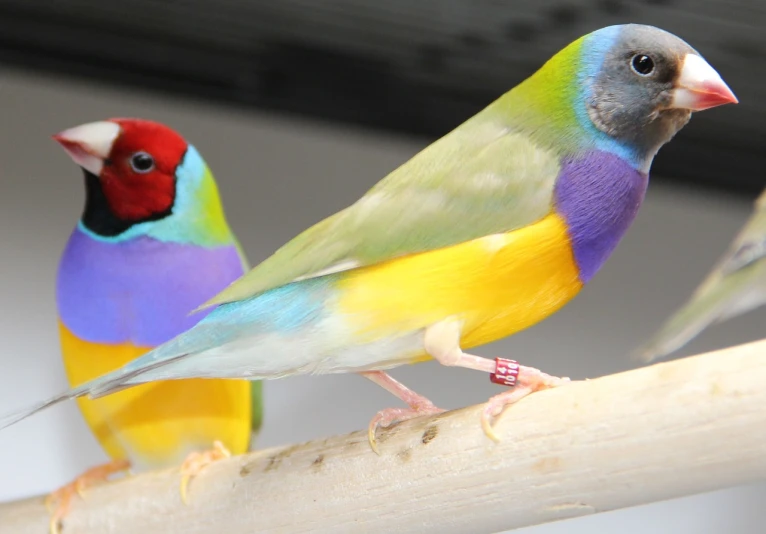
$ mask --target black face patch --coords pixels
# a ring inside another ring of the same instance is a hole
[[[91,172],[84,170],[86,194],[85,206],[81,219],[84,226],[93,233],[105,237],[113,237],[121,234],[136,224],[163,219],[172,213],[172,207],[165,212],[159,213],[138,221],[127,221],[120,218],[111,210],[99,178]]]

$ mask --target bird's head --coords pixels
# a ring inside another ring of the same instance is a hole
[[[676,36],[656,27],[634,24],[628,24],[602,28],[577,40],[558,53],[524,84],[526,93],[536,90],[544,96],[526,95],[531,99],[541,101],[570,133],[576,129],[585,143],[596,141],[599,147],[621,152],[638,166],[648,166],[659,148],[673,137],[688,121],[692,113],[729,103],[737,103],[737,98],[710,64],[691,46]]]
[[[86,203],[80,224],[98,237],[118,239],[147,234],[167,240],[182,241],[194,241],[195,234],[219,231],[225,225],[216,186],[208,168],[196,150],[177,132],[165,125],[147,120],[118,118],[84,124],[62,131],[53,137],[85,172],[86,188]],[[213,225],[207,228],[200,224],[206,222]]]

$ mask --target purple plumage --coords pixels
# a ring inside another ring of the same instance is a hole
[[[200,246],[158,241],[148,237],[140,237],[120,242],[108,242],[94,239],[78,228],[73,233],[65,249],[59,269],[57,285],[57,298],[60,317],[67,328],[80,338],[91,342],[106,343],[131,343],[138,346],[157,346],[191,327],[205,316],[207,312],[189,313],[243,273],[242,260],[235,245],[230,245],[211,248]]]
[[[618,156],[607,152],[593,151],[583,156],[565,159],[555,189],[555,208],[567,223],[575,259],[579,269],[581,282],[587,283],[601,267],[613,251],[633,221],[644,198],[648,182],[648,175],[639,172]]]

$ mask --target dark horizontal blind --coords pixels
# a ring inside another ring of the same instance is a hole
[[[535,70],[545,60],[574,38],[600,27],[628,21],[654,24],[677,34],[699,50],[724,77],[742,103],[699,114],[657,158],[653,174],[752,194],[766,185],[766,99],[763,88],[766,83],[766,2],[759,0],[277,0],[47,0],[0,0],[0,62],[222,101],[435,138],[447,132]]]

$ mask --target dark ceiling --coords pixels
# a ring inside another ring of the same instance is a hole
[[[447,132],[534,71],[553,53],[580,35],[606,25],[628,22],[650,23],[676,33],[698,49],[721,74],[742,102],[698,115],[674,142],[662,150],[656,161],[653,173],[694,184],[719,187],[751,195],[766,186],[766,107],[763,100],[766,56],[766,3],[761,0],[521,0],[121,0],[112,2],[89,0],[57,0],[43,3],[26,0],[0,0],[0,61],[18,66],[94,78],[240,105],[251,106],[435,138]]]

